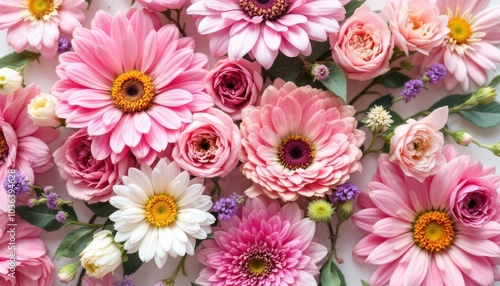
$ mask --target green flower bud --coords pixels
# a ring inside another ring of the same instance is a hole
[[[339,219],[341,222],[346,221],[352,216],[354,210],[353,201],[351,200],[347,200],[347,201],[340,203],[337,209],[337,215]]]
[[[58,271],[58,278],[61,283],[65,283],[66,284],[74,280],[75,277],[77,272],[77,268],[79,264],[79,262],[76,263],[68,264],[61,267]]]
[[[489,86],[487,86],[479,89],[475,92],[473,94],[470,99],[466,101],[466,104],[473,105],[481,104],[482,105],[488,104],[494,101],[496,97],[496,91],[493,87]]]
[[[454,139],[456,143],[463,146],[467,146],[471,143],[472,143],[473,138],[467,131],[463,130],[459,130],[452,133],[451,134],[451,135]]]

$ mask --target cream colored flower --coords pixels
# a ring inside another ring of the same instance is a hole
[[[112,233],[108,230],[104,230],[95,234],[92,241],[87,246],[80,254],[81,258],[80,259],[81,264],[86,270],[87,275],[96,278],[101,278],[110,272],[114,271],[122,262],[122,251],[119,246],[115,242]]]
[[[23,76],[17,71],[13,69],[9,68],[0,68],[0,94],[3,95],[9,95],[21,88],[23,80]]]
[[[373,132],[377,131],[378,132],[386,132],[393,122],[392,117],[388,111],[386,110],[381,106],[375,105],[367,112],[366,126]]]
[[[28,115],[36,125],[40,126],[57,127],[61,126],[61,120],[55,114],[55,107],[58,101],[58,98],[51,94],[47,93],[41,93],[33,98],[30,102],[27,107]]]

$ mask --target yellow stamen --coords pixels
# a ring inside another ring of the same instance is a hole
[[[267,264],[265,260],[260,258],[252,258],[248,265],[248,270],[253,274],[258,276],[264,274],[267,268]]]
[[[42,20],[45,16],[53,12],[54,8],[54,0],[28,0],[28,8],[31,14],[34,18],[38,20]]]
[[[148,75],[136,70],[130,70],[118,76],[114,81],[111,91],[111,95],[113,103],[116,107],[126,113],[134,113],[143,111],[149,108],[155,95],[155,88],[152,80]]]
[[[459,17],[454,17],[456,18],[451,18],[448,23],[448,28],[449,26],[450,30],[449,36],[452,38],[459,44],[465,43],[469,39],[472,34],[472,32],[470,24],[465,20]]]
[[[159,195],[156,195],[151,198],[150,199],[145,208],[146,216],[147,221],[152,225],[159,227],[168,226],[176,220],[177,216],[177,206],[174,200],[170,196],[163,194]]]
[[[420,215],[415,222],[413,228],[413,238],[416,244],[421,248],[430,252],[438,252],[443,250],[450,246],[453,240],[455,232],[453,222],[450,217],[450,216],[443,212],[439,211],[429,211]]]

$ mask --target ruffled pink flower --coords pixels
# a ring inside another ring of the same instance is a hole
[[[494,280],[500,280],[500,272],[495,265],[500,257],[500,242],[498,230],[500,226],[500,216],[495,216],[479,227],[468,227],[454,217],[449,207],[450,196],[467,176],[480,177],[498,190],[500,177],[494,174],[494,168],[484,168],[479,164],[474,164],[470,156],[455,157],[456,153],[449,144],[444,151],[447,161],[436,174],[427,178],[421,182],[404,174],[397,164],[390,162],[388,154],[380,154],[378,161],[378,169],[372,181],[367,186],[367,191],[357,197],[362,209],[353,215],[353,222],[369,235],[358,242],[353,251],[354,256],[361,261],[378,266],[371,278],[370,285],[492,285]]]
[[[8,225],[9,219],[6,213],[0,211],[0,285],[5,286],[22,286],[27,285],[48,286],[52,286],[54,281],[55,267],[50,257],[46,254],[47,250],[42,239],[37,237],[42,230],[17,217],[15,218],[17,226],[13,227]],[[15,234],[15,244],[11,244],[11,236]],[[10,254],[15,252],[14,262],[12,262]],[[13,263],[16,269],[11,269]],[[11,248],[15,245],[15,249]]]
[[[60,98],[56,108],[57,117],[65,118],[67,128],[86,128],[90,136],[94,137],[91,148],[94,158],[100,161],[111,155],[113,162],[117,162],[130,151],[142,163],[151,164],[160,152],[166,149],[170,143],[177,141],[182,125],[191,122],[193,113],[205,110],[213,105],[213,100],[204,91],[203,79],[207,73],[207,56],[194,52],[194,38],[180,38],[178,29],[173,25],[162,26],[158,14],[145,10],[130,9],[126,15],[119,13],[114,17],[103,11],[98,12],[93,20],[91,29],[79,28],[74,31],[72,44],[74,51],[61,54],[60,63],[56,70],[61,79],[54,85],[52,93]]]
[[[181,133],[178,141],[173,149],[172,156],[182,169],[188,171],[191,175],[203,178],[224,177],[235,168],[238,161],[238,154],[240,150],[241,140],[239,129],[228,115],[221,111],[213,108],[204,113],[199,113],[195,114],[193,120]]]
[[[339,32],[339,21],[344,19],[345,11],[341,1],[335,0],[326,1],[320,0],[288,0],[280,1],[274,0],[270,1],[248,0],[237,1],[231,0],[193,0],[193,4],[187,9],[187,14],[194,16],[199,34],[208,35],[210,48],[213,56],[218,57],[228,54],[230,61],[237,61],[250,52],[264,68],[269,69],[280,51],[288,57],[294,57],[300,54],[309,55],[311,51],[310,39],[321,42],[327,41],[327,34]]]
[[[51,161],[52,157],[47,143],[53,142],[59,134],[59,131],[49,127],[39,127],[32,122],[27,112],[27,106],[31,99],[40,93],[40,88],[34,84],[30,85],[17,91],[11,97],[4,96],[0,97],[0,183],[5,180],[8,170],[12,168],[16,169],[30,180],[30,184],[34,184],[35,180],[35,173],[42,173],[49,170],[53,165]],[[6,193],[0,190],[0,202],[6,198]],[[5,205],[0,203],[0,209],[4,210]]]
[[[186,0],[138,0],[136,1],[140,3],[149,9],[154,11],[161,12],[165,11],[168,9],[179,9],[188,1]]]
[[[203,249],[197,253],[198,260],[206,266],[201,272],[195,283],[204,286],[214,286],[237,285],[246,286],[281,285],[305,286],[318,285],[315,276],[319,274],[318,264],[328,253],[326,247],[313,241],[315,230],[315,223],[311,220],[303,217],[302,212],[297,204],[291,203],[281,207],[277,201],[270,202],[260,198],[248,199],[240,214],[224,221],[220,221],[220,227],[213,227],[214,239],[209,239],[202,242]]]
[[[361,170],[360,160],[362,153],[359,148],[365,140],[365,134],[356,128],[357,122],[354,116],[355,112],[354,107],[343,104],[342,100],[330,92],[312,88],[310,86],[298,87],[292,82],[276,81],[274,86],[268,87],[263,93],[261,106],[249,106],[242,111],[243,118],[241,126],[242,142],[242,150],[240,158],[243,174],[254,182],[254,186],[246,191],[247,196],[254,197],[264,193],[272,198],[280,198],[286,201],[296,200],[300,196],[321,196],[331,193],[331,187],[345,183],[353,172]]]
[[[82,280],[82,286],[109,286],[114,285],[114,281],[112,273],[108,273],[110,274],[105,275],[102,279],[91,277],[87,275],[84,276]]]
[[[218,61],[214,68],[209,72],[205,78],[205,86],[208,94],[212,96],[216,106],[225,112],[234,120],[241,120],[241,111],[245,106],[254,105],[261,91],[263,83],[263,79],[260,73],[261,67],[258,62],[250,62],[245,59],[241,59],[237,61],[231,61],[226,58]]]
[[[439,11],[434,1],[428,0],[390,0],[382,11],[382,15],[389,21],[389,27],[392,32],[395,39],[395,44],[401,48],[408,56],[410,51],[416,51],[428,56],[430,50],[435,47],[442,44],[444,38],[449,31],[447,26],[448,18],[444,15],[440,15]]]
[[[436,1],[440,14],[448,16],[448,27],[450,31],[442,42],[442,44],[431,51],[429,56],[420,55],[416,55],[413,60],[415,64],[419,65],[422,72],[436,62],[442,63],[446,66],[448,73],[444,80],[444,85],[447,90],[451,90],[460,84],[463,91],[468,91],[471,85],[476,86],[484,86],[488,83],[487,71],[496,71],[496,64],[500,63],[500,49],[494,45],[500,44],[500,16],[500,5],[489,6],[489,0],[449,0],[445,1]]]
[[[114,194],[112,189],[113,185],[121,183],[121,177],[127,174],[128,168],[135,165],[135,161],[131,154],[128,154],[115,164],[111,161],[110,157],[101,160],[97,160],[92,156],[91,149],[92,139],[87,132],[85,127],[70,135],[66,140],[54,153],[54,160],[59,170],[60,175],[66,182],[66,187],[69,195],[75,198],[91,203],[107,201]]]
[[[42,56],[49,58],[53,58],[57,55],[58,47],[58,41],[61,33],[71,35],[73,31],[76,27],[81,27],[81,23],[85,20],[84,10],[87,5],[86,1],[82,0],[28,0],[24,1],[14,0],[2,0],[0,3],[0,30],[7,29],[7,43],[17,52],[21,52],[26,49],[32,49],[40,52]]]
[[[419,120],[408,119],[406,124],[401,125],[396,128],[390,142],[390,161],[398,164],[405,174],[416,179],[421,182],[427,177],[436,173],[438,170],[446,161],[442,152],[444,141],[443,135],[439,130],[445,126],[448,118],[448,106],[437,109],[427,116]]]
[[[393,53],[394,41],[390,31],[387,25],[377,13],[372,12],[368,6],[363,6],[355,10],[354,14],[344,22],[338,33],[330,33],[329,39],[332,49],[332,57],[339,65],[350,79],[361,80],[368,80],[385,73],[390,70],[389,61]]]

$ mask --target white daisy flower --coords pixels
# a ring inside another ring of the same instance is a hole
[[[174,162],[169,163],[165,159],[161,159],[154,169],[144,165],[139,169],[131,168],[126,176],[122,177],[123,185],[116,185],[112,188],[117,195],[110,198],[110,204],[119,209],[109,217],[115,223],[114,227],[117,232],[114,239],[118,242],[124,242],[124,248],[129,253],[139,252],[140,259],[144,262],[148,262],[154,258],[156,265],[161,269],[166,262],[169,255],[173,257],[188,255],[194,255],[195,239],[205,239],[211,231],[210,225],[215,221],[215,217],[208,212],[212,205],[211,197],[203,195],[204,188],[200,179],[190,180],[188,172],[184,171]]]

